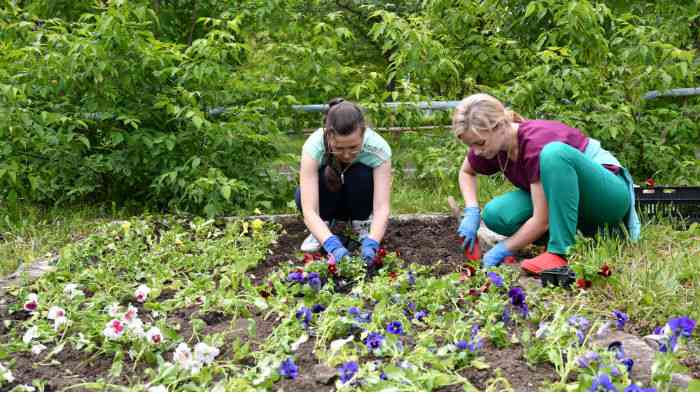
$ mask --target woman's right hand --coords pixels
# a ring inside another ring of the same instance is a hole
[[[459,236],[465,238],[462,247],[471,251],[476,241],[478,228],[479,228],[481,219],[479,207],[466,207],[464,210],[464,215],[459,226],[458,231]]]
[[[326,252],[334,257],[335,262],[339,262],[345,257],[349,255],[349,251],[345,248],[338,237],[334,235],[332,235],[323,242],[323,247]]]

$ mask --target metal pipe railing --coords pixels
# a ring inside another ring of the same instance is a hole
[[[390,109],[405,108],[412,108],[418,110],[430,111],[437,110],[447,110],[454,109],[460,101],[420,101],[418,102],[389,102],[376,104],[379,106]],[[694,88],[684,88],[672,89],[665,91],[649,91],[643,97],[644,100],[649,100],[661,97],[679,97],[700,95],[700,87]],[[328,104],[311,104],[309,105],[292,105],[291,108],[296,111],[309,113],[314,112],[323,112],[327,110]],[[91,120],[100,120],[114,117],[114,115],[105,113],[88,113],[83,116]],[[207,114],[212,117],[218,117],[229,110],[225,107],[215,107],[208,110]]]

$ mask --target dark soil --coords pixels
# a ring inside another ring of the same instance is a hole
[[[112,365],[112,358],[96,355],[91,356],[72,348],[67,343],[63,350],[49,360],[45,359],[51,349],[47,349],[41,355],[33,355],[29,353],[18,353],[13,355],[14,361],[11,365],[11,369],[15,378],[15,384],[32,384],[33,380],[37,379],[45,382],[44,391],[92,391],[84,386],[70,387],[85,382],[93,382],[99,379],[104,379],[106,383],[122,385],[128,384],[128,377],[134,365],[125,360],[124,371],[120,377],[112,380],[109,376],[109,371]],[[12,386],[0,388],[8,391]]]
[[[480,353],[484,356],[489,367],[488,369],[480,370],[473,368],[467,368],[461,374],[466,378],[476,387],[480,390],[484,390],[492,382],[488,381],[496,376],[495,371],[501,369],[501,376],[508,380],[513,391],[520,392],[528,392],[537,391],[547,382],[555,381],[558,377],[557,373],[551,365],[547,364],[539,364],[533,367],[528,366],[522,354],[522,347],[518,345],[513,345],[506,348],[499,349],[487,341]],[[507,387],[495,387],[499,391],[504,391]]]
[[[456,234],[457,220],[451,217],[433,219],[400,221],[390,220],[382,245],[388,252],[397,252],[402,259],[410,263],[417,263],[432,266],[436,276],[458,271],[465,264],[465,258]],[[280,221],[283,230],[276,244],[272,246],[271,251],[264,264],[260,264],[252,272],[258,283],[262,282],[268,273],[272,272],[281,264],[291,260],[296,262],[302,254],[299,250],[300,245],[309,233],[301,218],[293,218]],[[336,234],[345,231],[346,223],[341,222],[333,230]]]

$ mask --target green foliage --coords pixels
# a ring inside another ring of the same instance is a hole
[[[0,80],[1,136],[6,143],[0,153],[0,191],[12,202],[19,198],[37,202],[81,200],[92,198],[121,201],[131,199],[210,215],[242,208],[269,207],[283,203],[280,197],[287,190],[260,165],[259,158],[277,155],[271,141],[278,129],[264,106],[257,102],[237,103],[239,97],[231,90],[237,71],[250,49],[237,39],[238,19],[202,19],[209,31],[190,46],[157,41],[150,30],[153,11],[143,6],[113,3],[92,14],[83,14],[76,23],[51,18],[39,24],[22,21],[30,16],[18,9],[6,11],[3,25],[6,48]],[[209,107],[231,103],[226,119],[212,119],[208,114]]]
[[[291,187],[271,174],[269,164],[279,155],[273,143],[279,132],[320,125],[319,114],[291,114],[289,105],[327,102],[330,97],[343,96],[362,102],[375,126],[404,126],[448,123],[449,113],[427,114],[406,106],[395,111],[378,106],[384,101],[454,100],[479,91],[495,94],[525,116],[562,119],[598,139],[627,165],[638,180],[653,176],[661,183],[697,183],[700,176],[696,155],[700,104],[698,98],[643,100],[646,91],[699,86],[699,2],[599,1],[514,0],[410,1],[394,4],[373,0],[251,0],[229,1],[197,0],[122,0],[85,2],[5,0],[0,11],[0,137],[5,142],[0,148],[0,197],[12,204],[28,202],[117,201],[135,200],[156,208],[177,209],[212,215],[256,208],[282,208],[291,198]],[[453,174],[460,164],[454,146],[439,144],[413,160],[432,180],[454,182]]]

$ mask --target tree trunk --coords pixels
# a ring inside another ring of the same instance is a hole
[[[196,25],[197,19],[197,4],[196,0],[192,0],[192,8],[191,21],[190,19],[191,25],[190,30],[188,36],[188,46],[191,46],[193,41],[193,36]]]

